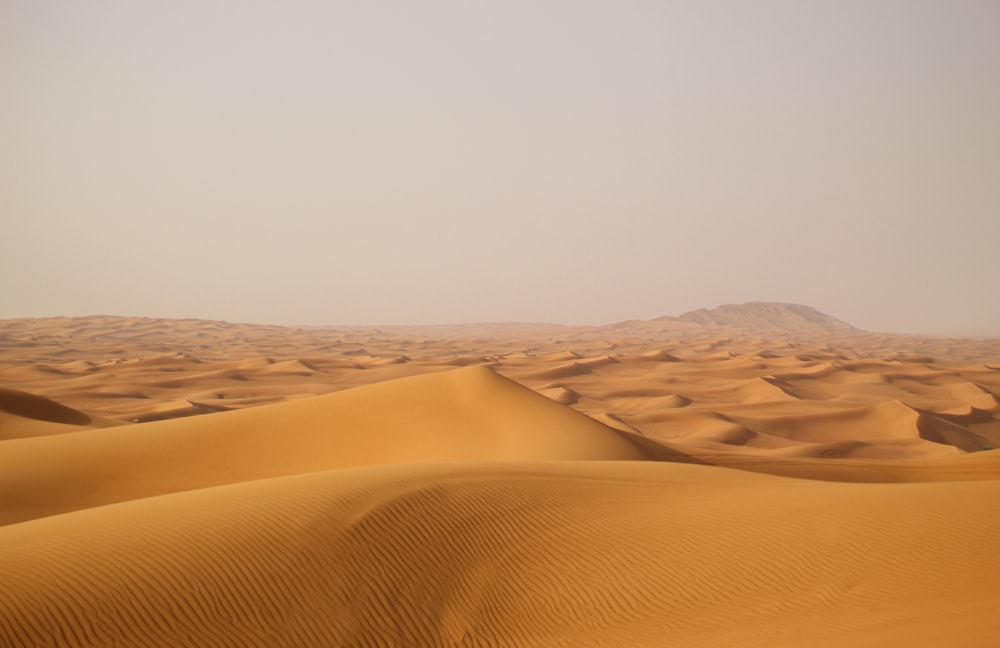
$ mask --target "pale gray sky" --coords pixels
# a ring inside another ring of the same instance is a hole
[[[800,301],[867,329],[1000,336],[1000,2],[949,0],[626,1],[496,1],[0,0],[0,317],[106,313],[306,324],[382,324],[514,320],[596,324],[750,300]]]

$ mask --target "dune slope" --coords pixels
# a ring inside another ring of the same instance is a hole
[[[89,428],[114,426],[121,423],[104,417],[95,417],[44,397],[14,389],[0,387],[0,440],[52,435],[78,431]]]
[[[708,467],[645,462],[526,463],[387,466],[342,470],[233,485],[96,508],[0,528],[0,644],[7,646],[344,646],[418,646],[489,645],[534,646],[992,646],[1000,629],[1000,528],[994,522],[1000,481],[874,485],[800,481]]]
[[[642,452],[617,431],[481,367],[467,367],[450,371],[400,379],[316,397],[249,409],[55,436],[4,441],[0,457],[0,523],[10,523],[119,501],[217,485],[359,465],[459,460],[643,459]]]

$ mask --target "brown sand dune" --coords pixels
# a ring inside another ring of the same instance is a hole
[[[709,399],[714,402],[725,402],[754,403],[795,400],[797,398],[778,385],[774,381],[764,377],[758,377],[746,380],[736,379],[730,379],[724,385],[703,390],[696,389],[686,389],[678,394],[692,402]]]
[[[196,488],[359,465],[454,460],[643,459],[639,449],[613,429],[480,367],[471,367],[371,385],[329,395],[249,409],[51,437],[5,441],[0,456],[0,522],[5,524],[109,503]]]
[[[1000,408],[1000,404],[992,393],[982,387],[972,382],[960,380],[931,384],[918,380],[908,380],[898,379],[893,381],[894,385],[920,396],[925,396],[932,400],[956,401],[969,407],[984,410],[994,410]]]
[[[769,366],[780,369],[772,372],[773,377],[780,380],[801,379],[825,379],[843,370],[839,366],[831,362],[822,361],[813,364],[808,360],[804,361],[799,358],[790,358],[794,365],[775,362],[772,358],[769,362]],[[782,371],[785,367],[789,369]]]
[[[620,362],[617,358],[607,355],[601,355],[599,356],[582,358],[576,362],[583,367],[592,368],[603,367],[609,365],[619,364]]]
[[[223,410],[210,404],[204,404],[185,398],[180,398],[172,401],[162,402],[151,408],[144,408],[144,413],[134,418],[132,422],[145,422],[207,414]]]
[[[518,378],[534,380],[557,380],[565,378],[587,374],[591,372],[592,368],[579,361],[575,361],[569,363],[561,364],[554,367],[522,374],[518,374]]]
[[[92,509],[0,528],[0,639],[5,646],[302,646],[443,646],[447,645],[788,647],[795,646],[993,646],[1000,628],[1000,526],[994,523],[1000,481],[911,484],[843,484],[792,480],[707,467],[652,463],[564,462],[554,463],[393,466],[334,471],[201,490]]]
[[[457,356],[444,358],[439,361],[440,365],[458,367],[483,364],[490,362],[493,358],[486,356],[477,356],[467,355],[465,356]]]
[[[843,371],[836,372],[824,377],[824,382],[838,384],[862,384],[866,385],[883,384],[889,384],[890,382],[883,373],[875,373],[861,372],[851,369],[842,366]]]
[[[234,363],[234,368],[242,370],[247,370],[266,369],[276,362],[274,359],[266,357],[253,357],[251,358],[247,358]]]
[[[845,457],[837,446],[842,445],[850,454],[852,445],[865,444],[855,441],[832,442],[828,455],[816,454],[816,446],[793,446],[764,455],[751,452],[734,452],[730,449],[701,448],[672,441],[668,446],[675,451],[669,460],[698,464],[732,468],[754,472],[805,479],[843,482],[888,483],[1000,480],[1000,451],[981,452],[956,455],[898,459],[880,459]]]
[[[638,433],[682,451],[693,448],[767,455],[774,453],[807,457],[915,458],[977,451],[997,444],[999,430],[992,413],[979,413],[981,423],[971,423],[959,417],[946,418],[931,412],[914,409],[898,401],[883,401],[868,405],[846,405],[835,402],[786,401],[762,401],[704,407],[675,402],[671,396],[637,398],[606,397],[601,402],[617,420]]]
[[[704,408],[685,407],[663,410],[616,412],[615,416],[639,430],[645,435],[657,441],[677,442],[684,440],[691,442],[716,435],[735,434],[744,434],[747,429],[730,418]]]
[[[316,369],[308,363],[300,359],[293,359],[274,363],[262,369],[265,373],[274,374],[293,375],[310,376],[316,373]]]
[[[640,358],[647,360],[651,360],[659,362],[679,362],[678,358],[662,348],[658,350],[642,354]]]
[[[28,384],[41,381],[47,382],[64,378],[71,374],[66,370],[44,365],[40,365],[24,366],[17,365],[6,367],[0,371],[0,377],[4,382],[9,383]]]
[[[113,317],[0,320],[0,384],[13,390],[0,396],[0,509],[0,604],[0,645],[586,645],[777,646],[992,646],[1000,633],[997,558],[1000,451],[980,451],[1000,444],[1000,341],[919,338],[826,330],[807,321],[796,332],[740,330],[738,319],[795,328],[798,314],[769,307],[742,309],[720,329],[670,318],[600,327],[488,326],[328,329]],[[166,418],[103,430],[94,426]]]
[[[107,427],[121,424],[119,422],[103,417],[92,416],[43,397],[16,390],[0,387],[0,441],[4,440],[60,434],[68,432],[77,432],[83,429]]]
[[[605,404],[615,409],[626,409],[633,412],[644,412],[652,411],[656,412],[671,409],[681,408],[691,404],[691,400],[675,394],[652,394],[637,398],[626,395],[617,398],[613,397],[602,399]]]
[[[547,362],[557,362],[559,363],[572,362],[581,358],[580,354],[571,350],[566,350],[564,351],[560,351],[542,356],[538,359]]]
[[[551,399],[564,405],[572,405],[579,401],[579,395],[571,390],[558,386],[546,389],[538,390],[539,393]]]
[[[970,431],[927,414],[923,414],[898,401],[890,401],[864,407],[809,414],[755,418],[750,415],[737,415],[730,410],[728,417],[742,425],[758,432],[791,440],[818,443],[834,442],[849,439],[862,439],[872,446],[876,444],[881,448],[893,447],[901,456],[925,456],[933,454],[955,454],[958,450],[975,451],[983,445],[983,440]]]
[[[407,376],[445,370],[455,366],[482,363],[530,387],[547,394],[585,414],[655,435],[678,432],[671,410],[679,406],[705,410],[705,419],[717,414],[741,414],[731,408],[774,402],[800,403],[802,415],[828,413],[830,408],[846,410],[895,401],[969,430],[968,438],[945,437],[946,442],[968,451],[1000,443],[1000,409],[995,404],[1000,388],[1000,374],[983,364],[953,363],[939,357],[907,357],[876,346],[886,340],[899,344],[900,339],[855,335],[856,340],[870,340],[872,357],[853,358],[843,353],[830,353],[812,342],[753,337],[709,336],[668,345],[658,340],[529,341],[522,339],[392,338],[373,331],[312,331],[184,321],[172,333],[181,342],[186,335],[220,336],[211,347],[216,356],[229,348],[229,360],[201,361],[178,349],[134,358],[111,326],[118,319],[99,319],[84,326],[91,338],[62,340],[53,335],[45,352],[37,346],[19,351],[23,354],[60,355],[62,370],[38,369],[38,365],[0,366],[0,378],[13,387],[52,398],[73,408],[127,420],[145,421],[259,406]],[[817,440],[816,456],[828,456],[832,448],[868,453],[872,445],[864,427],[844,427],[843,437]],[[782,418],[793,410],[761,408],[741,412],[747,415]],[[166,336],[172,325],[140,320],[124,328],[156,329]],[[98,345],[88,352],[86,344],[115,346],[120,358],[102,362]],[[335,355],[319,355],[311,345],[330,339]],[[262,347],[241,360],[246,335]],[[336,355],[352,348],[363,354],[350,359]],[[81,355],[78,361],[63,357],[68,350]],[[912,414],[900,408],[898,415],[904,420]],[[67,369],[67,361],[84,363]]]

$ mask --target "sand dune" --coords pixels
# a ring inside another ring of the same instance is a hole
[[[96,417],[65,406],[50,399],[24,392],[0,387],[0,440],[51,435],[69,432],[76,432],[85,427],[108,427],[121,423],[104,417]]]
[[[3,589],[0,610],[4,645],[258,645],[497,645],[548,646],[665,645],[764,646],[842,645],[989,646],[997,639],[1000,571],[1000,528],[993,522],[1000,481],[863,485],[797,481],[707,467],[652,463],[567,463],[422,465],[343,470],[191,492],[88,510],[0,529]]]
[[[446,372],[389,381],[334,394],[256,408],[49,437],[6,441],[0,456],[0,522],[5,524],[109,503],[203,487],[359,465],[455,460],[643,459],[639,449],[614,430],[480,367],[469,367]]]
[[[672,318],[595,327],[529,325],[332,329],[302,329],[186,320],[98,317],[0,321],[0,530],[0,646],[356,645],[665,646],[993,646],[1000,631],[1000,518],[995,514],[1000,481],[1000,428],[1000,341],[929,339],[850,332],[810,311],[757,307],[700,314],[717,326]]]

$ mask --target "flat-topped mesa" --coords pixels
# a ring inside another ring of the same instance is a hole
[[[682,314],[676,319],[706,326],[724,328],[737,328],[755,331],[857,333],[861,330],[845,322],[805,305],[800,304],[769,302],[748,302],[741,304],[727,304],[711,309],[700,309]]]

